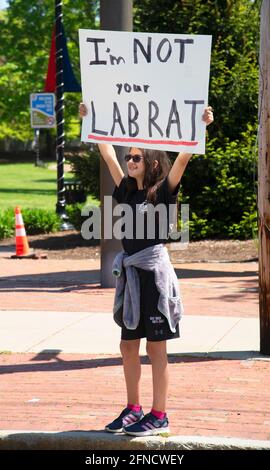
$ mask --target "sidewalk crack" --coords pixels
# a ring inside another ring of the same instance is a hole
[[[25,353],[30,352],[32,352],[32,348],[33,348],[39,345],[45,341],[55,336],[63,331],[68,328],[74,325],[84,319],[88,318],[88,317],[93,315],[94,314],[89,313],[85,315],[87,316],[83,316],[76,320],[66,325],[53,333],[40,341],[32,345],[24,351]],[[94,315],[96,315],[95,312]]]
[[[212,352],[215,347],[225,338],[225,336],[229,334],[235,327],[236,326],[242,321],[242,318],[238,319],[224,334],[209,350],[208,352]]]

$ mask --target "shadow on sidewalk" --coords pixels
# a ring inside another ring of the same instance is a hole
[[[15,291],[24,292],[38,291],[46,292],[46,288],[51,289],[57,289],[61,292],[68,292],[74,290],[89,290],[91,284],[100,284],[100,270],[96,269],[89,270],[75,271],[66,271],[52,272],[37,274],[30,274],[0,277],[0,292],[17,292]],[[228,278],[241,278],[256,277],[256,271],[247,271],[241,272],[195,269],[175,269],[177,277],[181,280],[182,279],[215,278],[219,277]],[[248,279],[244,282],[255,282],[254,279]],[[234,279],[231,283],[235,283]]]
[[[257,271],[229,271],[201,269],[183,269],[175,268],[176,275],[180,279],[186,279],[209,278],[214,278],[221,277],[225,278],[229,277],[233,278],[238,277],[236,278],[249,277],[257,277]]]
[[[113,367],[122,365],[122,360],[120,356],[100,358],[72,360],[65,360],[58,356],[62,352],[59,350],[41,352],[29,359],[28,362],[21,364],[9,364],[0,366],[0,374],[2,375],[7,374],[33,372],[54,372],[105,367]],[[258,351],[226,351],[224,352],[198,353],[194,352],[190,353],[168,354],[168,360],[170,364],[202,362],[224,360],[242,360],[263,359],[270,360],[269,356],[261,356]],[[150,364],[149,358],[145,355],[141,357],[141,365]],[[4,355],[6,360],[8,356]]]
[[[57,292],[68,292],[74,290],[87,290],[91,289],[91,284],[100,284],[100,270],[91,270],[87,271],[83,270],[84,271],[73,271],[53,272],[38,274],[30,274],[14,276],[0,277],[0,292],[29,292],[33,291],[38,292],[52,292],[45,289],[57,289]]]

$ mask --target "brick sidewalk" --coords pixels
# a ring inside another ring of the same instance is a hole
[[[64,431],[71,430],[101,430],[125,405],[125,387],[120,356],[95,356],[87,354],[26,354],[0,354],[0,404],[1,430],[18,430]],[[266,358],[240,360],[236,353],[235,360],[184,356],[170,356],[170,387],[168,410],[172,434],[181,435],[235,437],[265,440],[270,439],[270,362]],[[114,289],[101,289],[99,283],[99,260],[11,260],[1,256],[0,310],[20,310],[86,312],[112,312]],[[258,295],[257,262],[243,263],[208,263],[175,265],[182,292],[186,315],[249,317],[258,318]],[[143,357],[142,378],[142,403],[146,412],[150,409],[152,392],[151,369],[147,359]]]
[[[99,430],[118,413],[125,404],[125,388],[120,357],[65,354],[54,355],[50,354],[14,354],[8,355],[1,354],[0,359],[1,369],[0,386],[1,391],[0,398],[1,429],[42,431]],[[235,437],[270,440],[270,361],[253,359],[239,360],[232,360],[192,357],[170,356],[170,390],[168,404],[171,434],[181,435]],[[147,359],[142,357],[142,403],[146,413],[151,405],[151,368]]]
[[[100,260],[13,260],[1,257],[0,262],[0,267],[2,274],[0,285],[0,310],[41,310],[95,312],[101,311],[106,312],[112,312],[114,289],[102,289],[99,284],[100,274]],[[258,267],[256,261],[246,263],[204,263],[180,264],[174,265],[180,283],[186,315],[204,315],[250,317],[258,317],[258,288],[257,271]]]

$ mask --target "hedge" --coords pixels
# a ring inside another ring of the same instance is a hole
[[[55,232],[59,230],[60,226],[60,220],[57,214],[53,211],[41,209],[24,209],[22,213],[25,227],[26,231],[28,235],[33,235],[37,234]],[[0,239],[6,238],[14,236],[15,232],[15,219],[14,210],[11,208],[0,212]]]

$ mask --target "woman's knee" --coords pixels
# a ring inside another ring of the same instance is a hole
[[[133,357],[139,355],[140,342],[139,338],[138,340],[121,340],[120,345],[120,351],[123,357]]]

